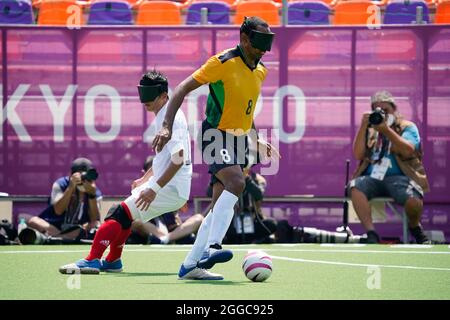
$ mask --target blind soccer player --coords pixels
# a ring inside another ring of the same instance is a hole
[[[198,267],[208,269],[212,268],[215,264],[229,261],[233,255],[231,251],[222,249],[221,244],[234,214],[234,207],[245,186],[245,180],[242,170],[247,164],[249,153],[248,136],[254,124],[253,120],[255,108],[262,84],[267,74],[267,70],[260,60],[266,51],[270,51],[274,35],[266,22],[258,17],[246,17],[240,29],[240,42],[238,46],[213,56],[199,69],[178,85],[174,92],[173,98],[169,104],[162,128],[153,141],[154,150],[161,150],[170,140],[174,132],[173,126],[175,117],[186,95],[204,84],[209,83],[210,94],[207,101],[206,118],[202,124],[202,143],[203,157],[209,165],[209,172],[212,176],[213,191],[212,210],[203,221],[191,252],[187,256],[179,271],[179,279],[191,279],[190,273]],[[264,156],[270,156],[272,150],[279,156],[278,152],[269,143],[258,141],[260,150],[265,149]],[[211,135],[215,139],[207,139]],[[208,149],[213,151],[208,155]]]
[[[173,133],[171,138],[164,147],[158,151],[153,161],[152,167],[140,178],[134,181],[132,193],[126,200],[110,209],[103,223],[96,234],[89,254],[85,259],[60,267],[59,271],[64,274],[70,274],[78,271],[82,274],[97,274],[101,271],[112,272],[122,272],[121,254],[125,243],[130,234],[132,221],[136,219],[145,222],[168,212],[176,211],[184,205],[189,198],[192,172],[192,166],[190,158],[190,137],[184,113],[180,110],[173,121]],[[147,110],[156,114],[154,122],[157,131],[161,129],[167,109],[168,95],[168,83],[166,77],[157,71],[152,71],[142,76],[138,89],[140,100]],[[194,268],[191,274],[200,279],[219,280],[223,278],[219,275],[213,274],[201,268]],[[104,252],[109,245],[110,251],[104,260],[101,260]]]

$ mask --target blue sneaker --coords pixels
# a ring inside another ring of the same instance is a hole
[[[210,269],[217,263],[223,263],[228,261],[232,259],[233,255],[232,251],[228,250],[224,250],[219,244],[215,244],[210,246],[209,250],[205,251],[202,257],[198,263],[197,266],[202,269]]]
[[[123,268],[122,263],[120,258],[112,262],[109,262],[105,259],[102,260],[101,264],[100,271],[107,272],[113,272],[117,273],[122,272]]]
[[[63,274],[72,274],[76,273],[83,274],[98,274],[100,273],[101,263],[99,259],[95,259],[90,261],[83,259],[82,259],[78,261],[77,262],[62,266],[59,268],[59,272]]]
[[[200,267],[195,266],[188,268],[187,268],[182,264],[181,266],[178,274],[179,280],[222,280],[224,279],[222,275],[218,274],[212,273],[204,269],[198,268]]]

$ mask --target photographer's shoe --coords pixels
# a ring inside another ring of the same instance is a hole
[[[109,262],[105,259],[102,260],[101,264],[100,271],[118,273],[123,271],[123,266],[120,258],[112,262]]]
[[[95,259],[90,261],[85,259],[82,259],[78,261],[77,262],[62,266],[59,268],[59,272],[63,274],[98,274],[100,273],[101,263],[99,259]]]
[[[224,250],[219,244],[215,244],[210,246],[210,248],[206,251],[204,253],[202,257],[198,263],[197,266],[202,269],[210,269],[217,263],[223,263],[228,261],[232,259],[233,255],[232,251],[228,250]]]

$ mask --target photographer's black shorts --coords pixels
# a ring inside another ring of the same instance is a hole
[[[236,136],[211,126],[207,120],[202,121],[202,135],[201,137],[202,153],[203,162],[207,164],[209,169],[208,171],[212,176],[211,183],[220,182],[215,176],[215,174],[224,168],[236,165],[240,165],[243,170],[248,164],[248,155],[249,151],[248,146],[248,135]]]

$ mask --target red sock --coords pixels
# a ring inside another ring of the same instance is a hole
[[[116,220],[110,219],[104,222],[97,231],[89,254],[86,258],[86,260],[100,259],[108,246],[113,243],[113,241],[117,239],[120,234],[122,230],[121,225]]]
[[[106,261],[111,262],[112,262],[120,258],[126,241],[128,238],[131,232],[131,228],[130,228],[123,230],[122,228],[120,234],[113,242],[112,241],[110,247],[110,251],[107,257],[106,256]]]

